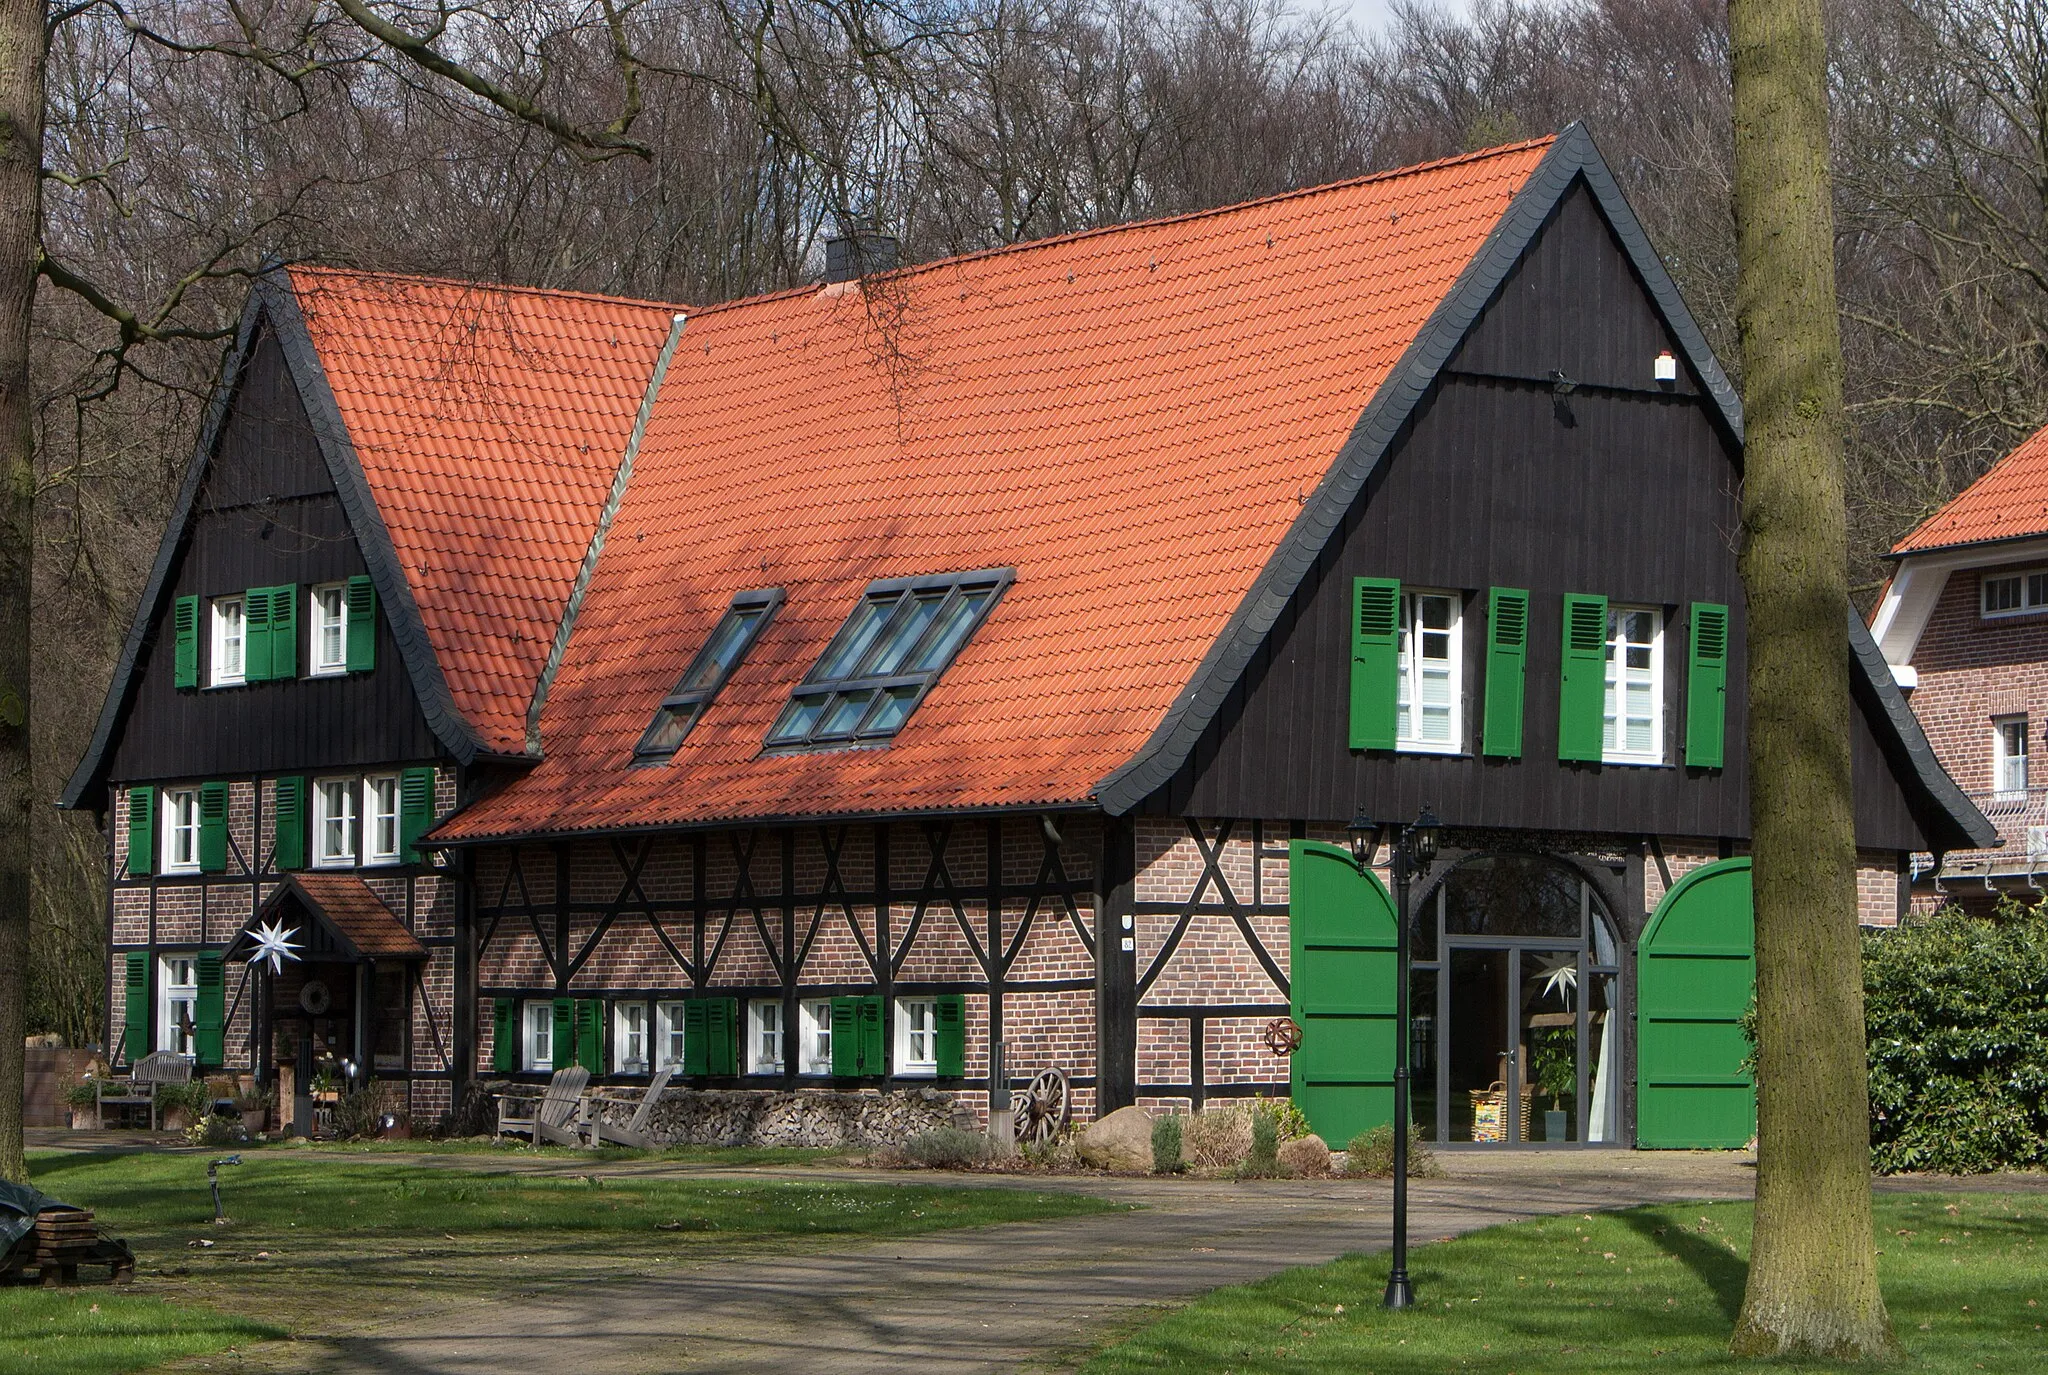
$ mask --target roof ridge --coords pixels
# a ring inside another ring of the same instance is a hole
[[[1900,558],[1980,544],[1986,544],[2038,537],[2041,529],[2011,534],[1952,539],[1909,548],[1917,538],[1945,515],[1968,499],[1974,491],[1990,482],[2000,471],[2026,454],[2030,460],[2038,456],[2028,453],[2038,443],[2048,449],[2048,424],[2044,424],[2029,433],[1963,488],[1952,495],[1895,541],[1886,554],[1886,558]]]
[[[386,281],[440,287],[506,293],[639,307],[671,313],[696,309],[682,302],[523,284],[495,282],[476,278],[447,277],[305,263],[299,263],[282,269],[290,276],[306,275],[372,281]]]

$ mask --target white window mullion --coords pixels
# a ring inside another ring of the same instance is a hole
[[[1397,643],[1397,743],[1402,750],[1454,753],[1461,747],[1461,599],[1457,594],[1408,592],[1401,597],[1401,620]]]

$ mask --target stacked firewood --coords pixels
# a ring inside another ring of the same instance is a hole
[[[125,1244],[101,1238],[91,1210],[52,1207],[37,1214],[32,1232],[20,1240],[7,1260],[7,1268],[36,1270],[44,1288],[77,1282],[80,1264],[108,1265],[112,1282],[125,1284],[133,1277],[134,1259]]]

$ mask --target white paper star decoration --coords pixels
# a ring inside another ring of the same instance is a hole
[[[1534,977],[1544,979],[1544,993],[1549,996],[1559,993],[1560,989],[1576,989],[1578,971],[1576,965],[1576,954],[1555,953],[1541,956],[1542,963]]]
[[[251,931],[256,946],[247,963],[253,967],[267,960],[273,974],[281,973],[283,961],[298,961],[298,946],[293,944],[291,938],[297,932],[286,929],[282,921],[265,923]]]

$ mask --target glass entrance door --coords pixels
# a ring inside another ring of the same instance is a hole
[[[1504,948],[1453,948],[1448,952],[1443,991],[1448,1038],[1439,1071],[1443,1080],[1440,1111],[1446,1115],[1444,1141],[1498,1143],[1517,1140],[1513,1090],[1517,1076],[1509,1030],[1513,1020],[1515,950]]]

